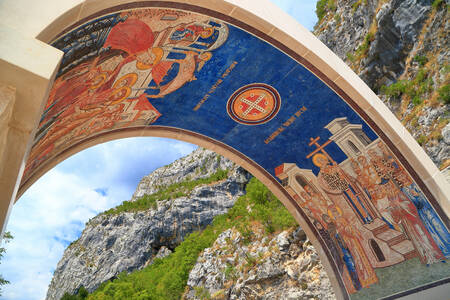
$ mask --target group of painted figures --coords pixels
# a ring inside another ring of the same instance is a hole
[[[227,37],[223,35],[223,25],[208,21],[184,23],[182,19],[172,21],[174,25],[161,29],[157,32],[151,29],[152,19],[140,20],[131,14],[123,14],[122,21],[108,29],[107,36],[97,56],[80,61],[72,68],[61,74],[56,78],[39,125],[38,130],[25,172],[25,178],[46,159],[79,141],[98,133],[117,128],[148,125],[156,121],[161,115],[149,100],[162,98],[178,89],[188,82],[196,79],[195,75],[212,56],[211,51],[221,45]],[[155,17],[156,21],[164,17],[165,11],[161,10]],[[84,41],[90,37],[83,36],[78,39]]]
[[[297,200],[331,251],[349,293],[352,293],[379,281],[369,258],[367,248],[363,243],[370,240],[379,260],[386,260],[384,256],[389,254],[381,250],[374,239],[368,239],[365,232],[377,218],[382,225],[403,234],[404,239],[411,241],[415,251],[414,256],[419,256],[421,262],[428,265],[440,261],[445,262],[450,256],[450,233],[444,224],[418,187],[405,170],[382,142],[378,141],[375,146],[364,154],[350,158],[346,168],[339,165],[325,155],[319,154],[316,164],[321,168],[317,177],[321,192],[312,185],[305,184]],[[344,202],[349,204],[350,210],[340,206]]]

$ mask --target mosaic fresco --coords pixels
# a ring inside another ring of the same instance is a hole
[[[332,134],[326,142],[320,145],[320,137],[310,139],[308,144],[312,151],[306,155],[321,171],[313,172],[309,169],[302,169],[293,163],[284,163],[275,169],[276,176],[281,179],[284,186],[302,208],[328,246],[337,265],[347,290],[350,294],[380,282],[374,269],[388,267],[418,257],[421,263],[427,266],[435,263],[444,262],[450,257],[450,234],[423,194],[394,156],[380,139],[371,140],[364,132],[360,124],[350,124],[346,117],[335,119],[324,127]],[[341,163],[336,162],[326,148],[331,143],[336,143],[347,156]]]
[[[155,125],[180,128],[201,134],[230,146],[251,159],[277,179],[299,205],[328,249],[330,258],[352,299],[370,298],[366,292],[382,297],[450,276],[447,260],[450,256],[450,233],[423,193],[399,161],[377,135],[351,107],[312,73],[276,48],[243,30],[211,17],[181,10],[148,8],[124,11],[103,16],[82,25],[56,39],[52,44],[66,53],[45,108],[25,170],[24,181],[32,177],[40,168],[66,150],[87,139],[121,128],[143,128]],[[400,282],[395,277],[402,273],[414,279]],[[406,274],[412,268],[417,271],[413,274]]]

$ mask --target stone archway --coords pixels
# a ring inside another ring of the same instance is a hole
[[[203,4],[191,1],[119,1],[114,5],[104,1],[88,1],[67,12],[41,32],[38,38],[65,52],[51,88],[44,102],[34,105],[40,121],[29,129],[34,132],[27,141],[30,152],[14,157],[19,161],[26,157],[25,170],[14,175],[22,181],[14,186],[19,195],[44,173],[63,159],[89,146],[120,137],[148,135],[170,137],[195,143],[220,153],[246,168],[264,183],[276,194],[305,230],[319,252],[338,296],[345,299],[363,294],[365,289],[382,286],[386,297],[399,292],[416,293],[416,285],[402,285],[389,289],[380,280],[380,270],[413,262],[414,267],[436,263],[450,255],[448,236],[448,200],[441,176],[417,144],[375,95],[346,66],[307,31],[288,27],[282,14],[274,16],[260,8],[260,2],[252,1],[242,7],[225,1]],[[421,285],[429,284],[428,275],[418,274]],[[445,284],[446,273],[440,271],[439,284]],[[312,225],[314,221],[321,223],[320,229]],[[296,180],[301,175],[303,184]]]

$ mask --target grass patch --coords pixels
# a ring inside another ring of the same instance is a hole
[[[354,52],[355,53],[348,52],[346,55],[348,60],[354,64],[362,59],[367,56],[371,44],[375,39],[375,30],[371,30],[364,38],[363,42],[358,47]]]
[[[227,280],[231,280],[234,281],[238,279],[238,272],[234,266],[233,264],[227,263],[227,266],[224,271],[225,277]]]
[[[425,56],[421,55],[418,55],[414,56],[413,60],[419,63],[420,66],[424,66],[428,61],[428,58]]]
[[[203,300],[207,300],[211,299],[211,296],[208,290],[202,286],[196,286],[198,287],[194,287],[195,295],[198,299]]]
[[[442,86],[438,89],[438,100],[443,103],[446,104],[450,104],[450,85],[448,84],[446,84]]]
[[[320,23],[324,16],[329,12],[335,12],[337,8],[336,4],[334,0],[319,0],[316,4],[316,14],[318,18],[318,23]]]
[[[360,0],[356,1],[356,2],[352,4],[352,8],[354,14],[355,13],[357,9],[361,6],[361,4],[367,5],[367,0]]]
[[[361,58],[366,56],[368,52],[371,42],[374,41],[375,37],[374,33],[370,32],[365,36],[363,43],[356,49],[355,54],[358,59],[362,59]]]
[[[434,0],[432,4],[433,9],[438,9],[440,5],[444,3],[444,0]]]
[[[426,136],[422,135],[421,135],[417,138],[417,143],[418,141],[419,145],[423,146],[425,143],[427,139]]]
[[[339,25],[341,22],[341,15],[339,14],[335,14],[334,19],[335,20],[337,25]]]
[[[421,104],[423,95],[432,91],[433,81],[428,75],[429,74],[429,70],[425,68],[420,68],[414,79],[410,80],[400,80],[388,86],[383,85],[380,90],[384,95],[395,98],[399,98],[405,95],[410,99],[412,103],[416,106]]]

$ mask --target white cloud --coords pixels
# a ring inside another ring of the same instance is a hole
[[[107,198],[92,190],[87,182],[77,175],[64,173],[54,168],[34,185],[30,189],[17,203],[14,208],[7,228],[16,236],[7,247],[7,252],[1,266],[1,273],[12,283],[5,288],[4,295],[6,299],[43,299],[54,269],[68,243],[78,237],[85,222],[99,212],[108,208],[110,204]]]
[[[0,273],[12,283],[4,288],[3,298],[7,299],[30,300],[44,298],[54,270],[65,249],[70,242],[78,238],[86,221],[101,212],[120,203],[121,201],[130,199],[140,179],[156,168],[170,163],[174,160],[193,151],[197,146],[173,140],[156,138],[132,138],[105,143],[86,150],[68,159],[47,173],[30,188],[15,205],[11,214],[7,229],[13,233],[14,239],[6,245],[7,251],[0,266]]]

